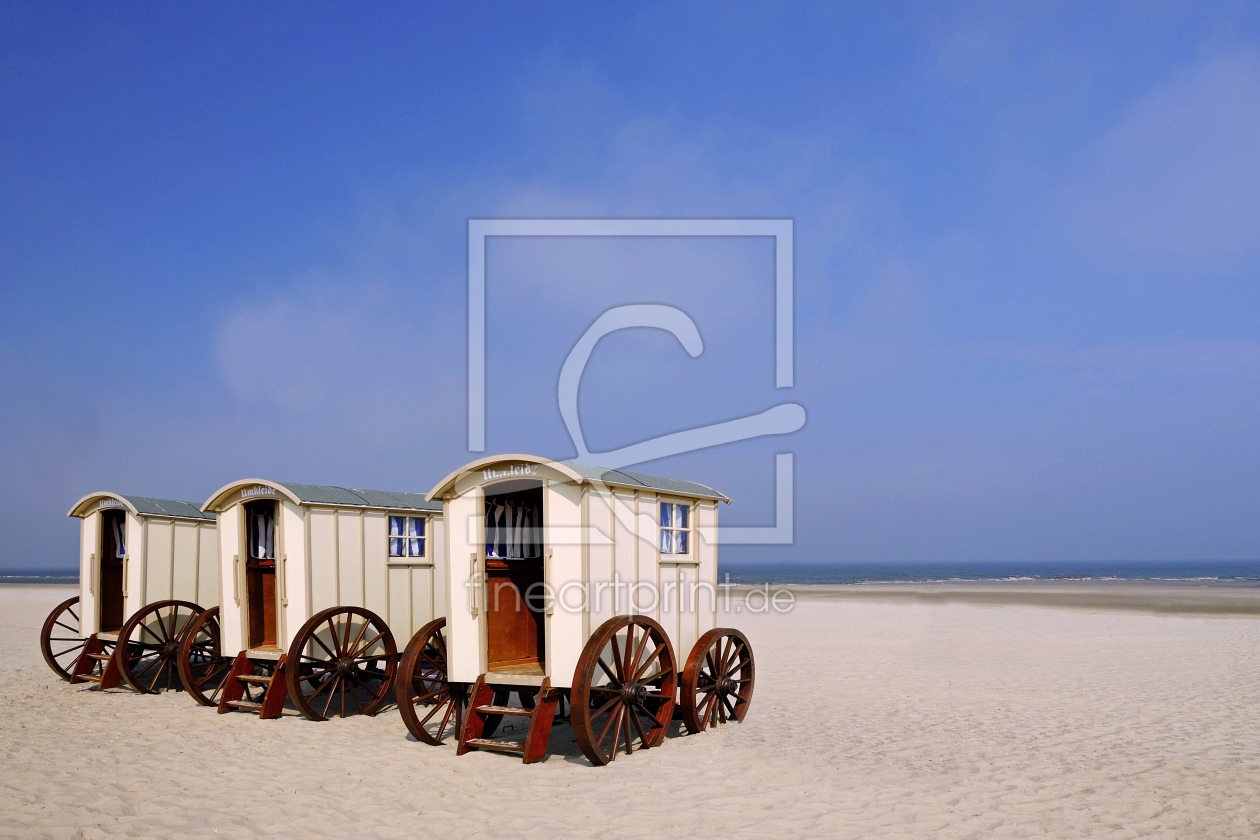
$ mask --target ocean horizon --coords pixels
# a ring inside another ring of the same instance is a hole
[[[731,583],[744,585],[771,584],[822,585],[967,581],[1061,580],[1141,580],[1164,581],[1190,580],[1233,585],[1260,584],[1260,559],[1252,560],[971,562],[967,563],[926,562],[910,563],[785,562],[729,561],[719,563],[719,574]],[[0,584],[28,584],[75,585],[80,580],[76,572],[66,570],[0,569]]]
[[[942,562],[894,563],[807,563],[719,562],[719,573],[732,583],[754,585],[765,583],[806,585],[967,581],[1063,580],[1192,580],[1240,585],[1250,582],[1260,585],[1260,560],[1194,560],[1190,561],[1069,561],[948,563]]]

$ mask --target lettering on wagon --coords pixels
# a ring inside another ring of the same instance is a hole
[[[535,465],[525,464],[519,464],[500,469],[493,469],[483,470],[483,480],[489,481],[496,479],[516,476],[537,475],[538,471]]]
[[[266,486],[254,486],[241,491],[241,499],[259,496],[274,496],[276,492],[274,488]]]
[[[99,506],[100,508],[123,507],[125,506],[120,500],[109,498],[107,498],[100,501]]]

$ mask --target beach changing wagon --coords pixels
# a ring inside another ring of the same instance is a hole
[[[102,492],[86,495],[67,514],[80,520],[80,594],[58,605],[43,623],[40,639],[43,656],[54,672],[73,683],[94,682],[104,689],[125,683],[145,694],[179,685],[176,672],[179,641],[192,620],[219,601],[218,545],[214,518],[188,502]]]
[[[389,696],[398,658],[391,626],[406,637],[445,612],[444,565],[434,562],[444,546],[442,504],[427,501],[423,495],[246,479],[223,486],[201,508],[217,518],[220,537],[218,563],[224,587],[221,609],[202,613],[183,639],[179,664],[193,698],[224,713],[236,710],[256,712],[263,718],[279,717],[287,699],[308,719],[376,713]]]
[[[754,663],[750,644],[740,631],[718,627],[717,534],[718,506],[730,499],[704,485],[523,455],[480,458],[445,477],[427,497],[442,503],[448,536],[444,558],[447,613],[414,634],[401,659],[395,692],[406,728],[420,741],[439,744],[448,733],[459,733],[458,754],[484,749],[519,754],[527,764],[545,756],[552,721],[567,700],[575,738],[584,755],[596,766],[662,742],[677,708],[689,731],[699,731],[715,723],[743,719],[753,695]],[[528,717],[524,741],[493,739],[488,733],[502,716]],[[502,704],[510,691],[522,697],[521,708]],[[679,662],[674,651],[689,651],[687,661]]]

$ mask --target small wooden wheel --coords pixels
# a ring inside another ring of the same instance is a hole
[[[675,704],[678,676],[672,647],[662,627],[649,617],[637,615],[613,617],[599,627],[586,643],[575,672],[571,698],[571,721],[576,740],[584,755],[595,765],[604,765],[614,760],[619,748],[627,754],[634,752],[636,738],[640,749],[658,746],[666,735]]]
[[[447,734],[458,736],[461,729],[467,701],[467,686],[448,682],[445,638],[443,631],[447,619],[438,618],[422,627],[412,638],[403,653],[396,688],[398,708],[408,731],[421,742],[432,745],[442,745]]]
[[[192,621],[183,636],[177,663],[180,680],[188,694],[202,705],[217,706],[221,692],[233,663],[233,658],[223,656],[220,643],[219,610],[217,606],[203,612]]]
[[[121,677],[133,688],[143,693],[155,693],[162,688],[177,688],[180,684],[178,678],[178,662],[180,647],[186,630],[203,611],[196,603],[178,600],[168,600],[154,603],[140,609],[127,621],[119,632],[116,650]]]
[[[326,720],[331,712],[342,717],[355,714],[374,715],[385,701],[391,688],[398,661],[398,654],[392,634],[383,620],[371,611],[360,607],[342,606],[329,608],[316,614],[299,630],[288,652],[286,674],[290,699],[304,716],[313,721]]]
[[[682,675],[681,704],[682,719],[689,732],[698,733],[715,724],[732,720],[742,722],[750,705],[754,684],[754,660],[751,648],[745,636],[739,630],[716,628],[703,634],[691,651]]]
[[[40,635],[41,652],[48,666],[62,679],[68,681],[71,677],[71,672],[86,642],[80,635],[80,621],[77,613],[78,597],[76,596],[61,603],[52,610],[43,624]]]
[[[468,684],[448,682],[444,633],[445,618],[439,618],[422,627],[412,638],[401,657],[395,688],[399,711],[408,730],[420,742],[432,745],[442,745],[447,734],[458,737],[468,703]],[[484,718],[482,737],[491,738],[501,721],[502,715],[489,715]],[[507,705],[509,692],[494,692],[493,705]]]

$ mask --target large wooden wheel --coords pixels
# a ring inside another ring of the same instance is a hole
[[[448,681],[446,646],[443,629],[446,623],[445,618],[438,618],[422,627],[411,639],[401,658],[396,686],[397,702],[400,714],[409,732],[420,742],[432,745],[441,745],[448,734],[458,736],[466,709],[468,687],[463,684],[453,684]]]
[[[608,620],[595,631],[586,644],[575,671],[571,699],[571,721],[576,740],[584,755],[595,765],[604,765],[614,760],[619,750],[627,753],[659,745],[665,737],[674,710],[678,679],[673,649],[662,627],[647,616],[619,616]]]
[[[681,703],[682,720],[690,733],[699,733],[712,725],[732,720],[742,722],[750,705],[754,684],[754,660],[751,648],[745,636],[739,630],[716,628],[702,635],[691,651],[682,674]]]
[[[79,597],[75,596],[61,603],[52,610],[43,624],[40,635],[40,645],[43,656],[49,667],[62,679],[68,681],[71,677],[71,672],[86,642],[80,635],[80,620],[78,614]]]
[[[410,733],[420,742],[432,745],[441,745],[448,734],[458,737],[467,708],[469,685],[462,683],[451,683],[448,678],[444,631],[446,618],[438,618],[422,627],[412,638],[401,657],[395,686],[396,698],[400,714]],[[481,737],[491,738],[502,719],[502,715],[486,715]],[[511,692],[496,691],[491,702],[495,705],[506,705]]]
[[[200,705],[217,706],[233,662],[233,658],[224,656],[220,644],[219,607],[214,607],[203,612],[192,621],[183,636],[178,657],[178,674],[185,689]]]
[[[160,690],[179,687],[178,662],[180,647],[186,631],[203,610],[195,603],[179,600],[168,600],[153,603],[139,610],[127,621],[119,632],[115,654],[122,678],[134,689],[143,693],[156,693]]]
[[[398,661],[398,654],[392,634],[383,620],[371,611],[360,607],[344,606],[330,608],[317,613],[299,630],[288,653],[286,671],[290,699],[304,716],[313,721],[326,720],[330,714],[346,717],[355,714],[375,715],[385,701],[391,688]]]

